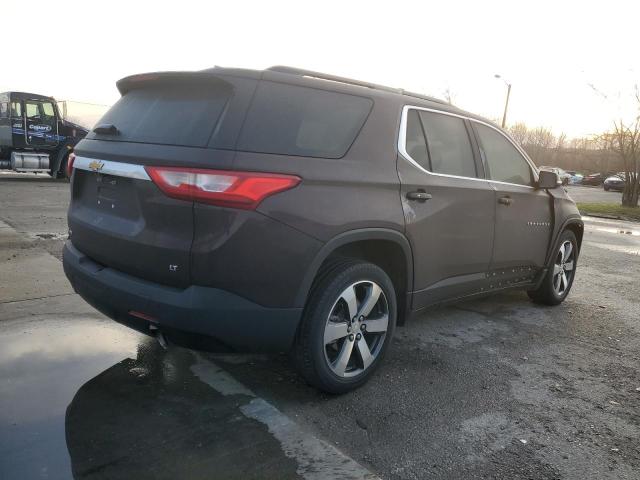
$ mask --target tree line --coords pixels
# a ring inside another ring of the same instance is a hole
[[[637,207],[640,194],[640,116],[631,121],[615,121],[611,131],[587,137],[568,139],[565,134],[555,135],[550,129],[543,127],[531,128],[522,123],[516,123],[507,128],[511,136],[521,145],[537,166],[553,166],[586,174],[599,172],[606,173],[624,172],[626,182],[622,197],[622,205]],[[640,112],[640,96],[636,96]]]
[[[608,146],[606,141],[599,135],[568,139],[565,134],[556,135],[549,129],[544,127],[530,128],[521,122],[506,128],[512,137],[520,144],[537,166],[553,166],[586,174],[600,172],[617,172],[622,171],[623,165],[620,159]]]

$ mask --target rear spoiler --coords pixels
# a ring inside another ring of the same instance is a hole
[[[115,83],[121,95],[125,95],[129,91],[151,84],[168,84],[185,82],[185,80],[200,83],[211,83],[233,89],[233,85],[211,71],[200,71],[196,72],[190,71],[172,71],[168,72],[154,72],[138,74],[122,78]]]

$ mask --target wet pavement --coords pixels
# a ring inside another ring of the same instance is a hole
[[[368,471],[333,447],[301,428],[273,406],[236,381],[212,361],[195,352],[175,347],[166,350],[154,339],[134,332],[104,318],[74,295],[1,304],[0,359],[0,479],[135,478],[171,479],[352,478],[374,478]]]
[[[302,383],[283,355],[211,355],[173,347],[166,351],[153,340],[106,319],[72,292],[63,275],[58,253],[66,230],[64,215],[68,183],[0,178],[0,313],[0,479],[259,478],[380,478],[636,479],[640,470],[640,287],[640,224],[586,218],[585,239],[574,288],[566,302],[555,309],[535,306],[519,291],[432,311],[399,330],[384,364],[372,381],[354,393],[337,397],[322,394]]]

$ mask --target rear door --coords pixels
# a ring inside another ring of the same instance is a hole
[[[47,146],[56,146],[58,143],[57,120],[53,103],[47,100],[24,100],[24,107],[26,126],[25,134],[26,138],[26,143],[30,145]]]
[[[227,168],[232,164],[233,151],[207,148],[215,133],[221,131],[220,125],[233,90],[230,84],[210,75],[153,75],[131,79],[124,87],[120,84],[123,96],[98,123],[98,127],[77,145],[72,184],[72,199],[68,216],[71,240],[78,249],[99,263],[147,280],[182,288],[190,284],[190,253],[194,232],[193,202],[166,196],[151,179],[145,167],[156,166]]]
[[[457,115],[405,106],[400,131],[398,170],[401,182],[401,192],[406,224],[406,232],[413,249],[415,280],[414,309],[480,291],[484,283],[491,258],[495,208],[495,193],[484,177],[484,171],[467,121]]]
[[[472,122],[478,138],[488,177],[495,192],[496,225],[491,268],[492,274],[513,281],[524,276],[530,277],[543,267],[553,228],[552,200],[546,190],[535,189],[536,174],[532,166],[515,145],[500,131],[487,125],[476,122]]]

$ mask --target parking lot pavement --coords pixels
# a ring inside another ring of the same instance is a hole
[[[620,203],[622,194],[621,192],[609,191],[604,191],[603,186],[596,187],[576,185],[570,185],[565,187],[573,200],[577,202],[592,203]]]
[[[574,288],[564,305],[552,308],[535,307],[521,291],[434,310],[397,331],[386,361],[370,383],[353,393],[337,397],[321,394],[302,383],[288,364],[286,356],[214,355],[173,348],[165,351],[154,341],[106,319],[70,291],[56,255],[66,229],[64,221],[68,183],[0,179],[0,297],[0,478],[363,478],[377,475],[386,479],[438,478],[635,479],[640,468],[640,350],[637,343],[640,336],[640,225],[586,218],[585,236]]]
[[[2,261],[0,305],[0,479],[60,478],[146,478],[313,479],[328,478],[373,479],[377,477],[333,445],[317,437],[280,412],[277,408],[235,380],[213,362],[194,352],[175,347],[167,351],[153,339],[129,330],[103,317],[72,292],[64,279],[60,261],[44,251],[29,245],[29,239],[23,236],[24,248],[16,243],[19,234],[5,223],[0,223],[0,252],[6,260]]]

